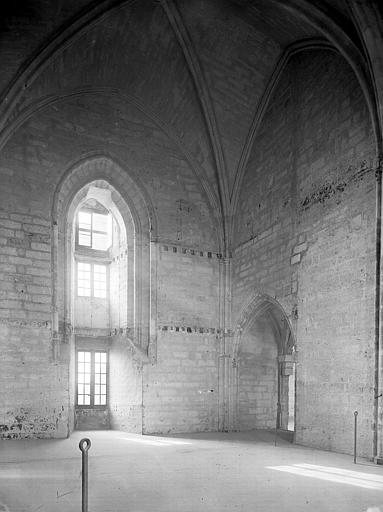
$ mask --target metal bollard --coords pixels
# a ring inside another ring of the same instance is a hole
[[[357,423],[358,411],[355,411],[354,414],[354,464],[356,464],[356,460],[357,454],[356,456],[357,450]]]
[[[274,436],[274,446],[277,446],[277,436],[278,428],[280,427],[281,417],[281,405],[279,401],[277,403],[277,412],[275,429]]]
[[[91,441],[87,438],[83,438],[79,443],[79,448],[82,453],[82,512],[88,512],[88,451],[91,446]]]

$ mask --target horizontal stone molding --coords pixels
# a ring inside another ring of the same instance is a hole
[[[213,327],[207,327],[171,325],[159,325],[157,330],[164,332],[176,333],[185,334],[220,335],[224,334],[227,336],[233,336],[233,332],[229,329],[225,329]]]
[[[50,321],[23,320],[21,319],[0,319],[0,325],[4,325],[9,326],[13,328],[34,328],[39,329],[43,328],[51,330],[52,325]]]
[[[198,248],[185,247],[171,243],[169,244],[167,243],[157,242],[160,246],[160,252],[169,252],[181,255],[182,256],[193,256],[202,257],[210,259],[223,259],[222,253],[218,253],[216,252],[197,249]]]

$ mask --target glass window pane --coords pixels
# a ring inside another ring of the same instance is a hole
[[[94,213],[93,214],[93,230],[96,231],[100,231],[106,233],[108,230],[108,219],[109,215]]]
[[[97,297],[102,298],[106,298],[106,270],[107,270],[105,265],[94,265],[94,296]]]
[[[107,353],[98,351],[79,351],[77,355],[78,360],[77,367],[77,405],[87,406],[106,405],[107,401],[106,397],[107,393],[107,386],[106,369]]]
[[[92,249],[98,250],[102,250],[104,251],[108,249],[110,245],[109,243],[108,236],[107,234],[93,232],[92,241]]]
[[[78,282],[79,287],[82,288],[90,288],[90,282],[83,278],[80,278]]]
[[[91,245],[91,236],[90,232],[79,230],[78,237],[78,244],[84,246],[90,247]]]
[[[101,290],[106,289],[106,284],[105,280],[99,279],[99,277],[97,276],[95,276],[94,285],[95,288]]]
[[[95,264],[94,267],[94,272],[97,273],[102,274],[106,274],[106,267],[105,265],[101,265]]]
[[[80,262],[78,264],[78,268],[80,271],[90,273],[91,267],[92,266],[88,263]]]
[[[87,229],[90,229],[91,227],[91,214],[90,212],[80,211],[78,215],[79,228],[83,227]]]
[[[77,277],[77,288],[79,296],[90,296],[91,288],[91,280],[90,282],[91,271],[90,273],[91,267],[89,263],[78,262],[77,270],[78,268]]]

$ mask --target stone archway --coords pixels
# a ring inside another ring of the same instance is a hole
[[[111,212],[124,233],[125,245],[115,256],[116,260],[129,259],[124,278],[125,283],[120,283],[119,291],[125,298],[119,305],[115,321],[111,321],[107,332],[97,333],[96,349],[107,351],[110,364],[115,363],[110,375],[110,395],[108,401],[111,427],[136,432],[142,432],[142,364],[156,358],[156,307],[155,292],[156,246],[150,242],[156,239],[156,219],[151,205],[142,189],[123,168],[107,156],[92,156],[72,166],[63,177],[56,191],[52,212],[54,231],[53,263],[54,267],[53,285],[54,321],[54,356],[57,362],[69,364],[70,376],[68,385],[69,419],[69,431],[73,430],[74,425],[76,397],[75,384],[77,372],[75,363],[80,342],[82,350],[90,350],[86,333],[75,329],[74,300],[73,290],[75,273],[73,259],[74,230],[76,214],[83,202],[92,199]]]
[[[295,340],[289,320],[281,305],[274,299],[267,295],[256,295],[242,311],[236,326],[233,350],[232,381],[232,423],[235,430],[270,429],[294,430],[295,414]]]

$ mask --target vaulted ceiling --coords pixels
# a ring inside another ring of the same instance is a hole
[[[151,132],[158,130],[172,141],[174,154],[181,155],[199,179],[212,207],[223,221],[222,239],[227,242],[243,174],[256,131],[272,93],[291,55],[308,48],[331,49],[342,53],[354,70],[367,97],[372,96],[368,69],[362,45],[345,1],[297,0],[107,0],[92,2],[86,0],[26,0],[22,2],[3,2],[0,10],[0,89],[1,93],[0,122],[0,148],[4,145],[26,121],[50,111],[59,118],[74,116],[80,122],[82,133],[100,132],[100,136],[113,143],[114,137],[125,137],[125,142],[135,147],[135,154],[148,149],[148,140],[140,142],[141,124],[151,123]],[[106,111],[113,112],[103,127],[94,124],[87,114],[93,108],[107,117]],[[130,129],[125,134],[124,129],[129,124]]]

